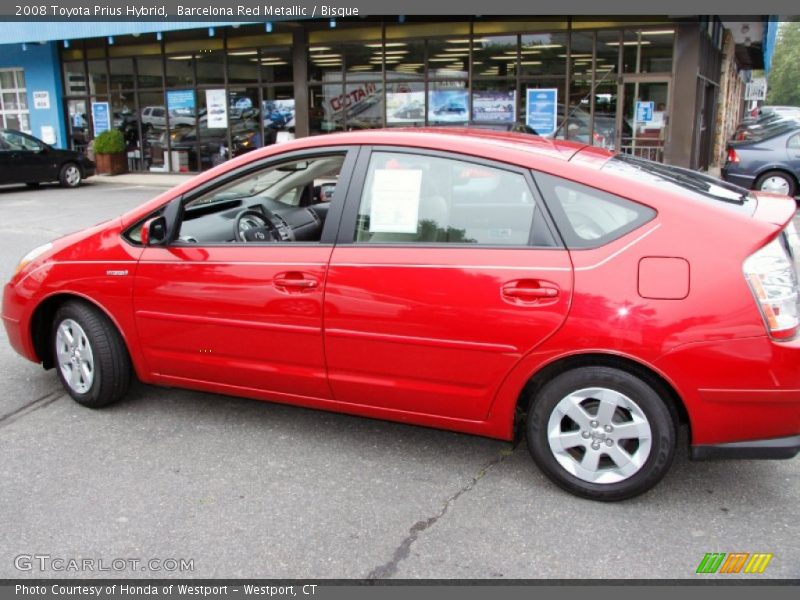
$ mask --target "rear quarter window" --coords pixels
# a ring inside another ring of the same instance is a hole
[[[640,227],[654,218],[657,213],[652,208],[601,190],[548,174],[536,173],[534,175],[566,246],[571,249],[586,249],[600,247]]]

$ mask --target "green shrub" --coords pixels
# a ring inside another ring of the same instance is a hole
[[[94,138],[94,150],[96,154],[115,154],[125,152],[126,146],[123,133],[117,129],[113,129],[102,132]]]

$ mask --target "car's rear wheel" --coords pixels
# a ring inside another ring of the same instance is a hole
[[[81,184],[82,178],[82,174],[78,165],[74,163],[65,163],[62,167],[59,174],[59,181],[62,186],[72,188],[77,187]]]
[[[768,171],[760,176],[755,183],[755,189],[759,191],[781,194],[790,196],[794,196],[796,192],[796,183],[792,176],[787,173],[780,171]]]
[[[531,401],[527,419],[527,440],[529,449],[535,461],[544,474],[564,489],[576,495],[594,500],[613,501],[626,499],[647,491],[660,481],[672,463],[676,442],[676,428],[674,419],[665,402],[651,386],[641,379],[625,371],[613,368],[596,366],[578,368],[561,374],[545,384]]]
[[[83,302],[71,301],[62,305],[56,312],[51,336],[54,361],[61,383],[74,400],[85,406],[97,408],[110,404],[121,398],[129,388],[131,376],[131,363],[126,347],[119,333],[109,319],[97,309]]]

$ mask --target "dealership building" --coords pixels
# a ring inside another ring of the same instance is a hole
[[[129,170],[162,172],[201,171],[248,150],[292,138],[365,128],[439,126],[469,126],[530,131],[623,151],[671,164],[700,169],[720,164],[726,141],[745,109],[745,88],[752,70],[768,70],[778,22],[765,16],[731,22],[715,16],[687,18],[621,17],[587,18],[405,17],[285,20],[255,23],[203,22],[14,23],[0,32],[0,127],[26,131],[52,145],[90,151],[93,137],[111,127],[125,134]]]

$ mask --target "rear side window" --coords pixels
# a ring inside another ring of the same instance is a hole
[[[573,249],[595,248],[608,243],[636,229],[654,218],[657,213],[654,209],[597,189],[551,175],[536,173],[535,178],[550,209],[557,226],[568,248]]]
[[[451,243],[496,246],[525,246],[531,244],[532,226],[537,207],[530,188],[523,174],[481,164],[449,158],[417,154],[386,152],[374,152],[371,157],[359,209],[354,242],[359,243]]]

